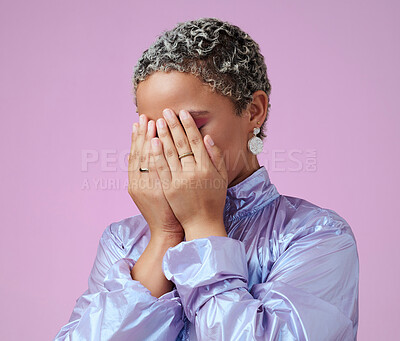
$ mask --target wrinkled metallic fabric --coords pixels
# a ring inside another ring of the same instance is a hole
[[[54,340],[252,340],[310,340],[323,341],[356,340],[358,324],[358,292],[359,264],[356,240],[348,223],[333,210],[319,207],[303,199],[281,195],[270,181],[266,168],[263,166],[237,185],[228,188],[224,212],[224,220],[228,237],[214,236],[186,241],[168,249],[164,256],[162,266],[165,276],[175,284],[173,290],[156,299],[139,281],[131,280],[130,271],[145,249],[150,239],[150,231],[144,218],[140,214],[109,225],[102,234],[88,282],[88,289],[78,298],[68,323],[61,328]]]

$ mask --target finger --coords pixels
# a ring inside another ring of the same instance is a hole
[[[149,120],[147,124],[147,131],[145,135],[145,138],[143,146],[143,151],[141,157],[140,167],[143,168],[148,168],[149,160],[149,155],[151,151],[151,149],[150,142],[151,138],[155,137],[155,123],[153,120]],[[148,173],[144,175],[148,178]]]
[[[162,190],[161,184],[156,167],[152,150],[151,148],[151,151],[149,155],[149,164],[148,166],[149,170],[149,174],[148,172],[150,183],[151,185],[154,190]]]
[[[165,156],[165,159],[171,172],[178,171],[182,170],[182,165],[178,157],[177,151],[166,123],[164,119],[161,118],[156,121],[158,136],[161,142],[163,152]]]
[[[133,142],[131,146],[130,157],[130,164],[129,162],[130,170],[133,171],[138,170],[140,166],[140,156],[141,156],[144,139],[145,133],[146,130],[144,126],[144,122],[146,119],[145,115],[141,115],[139,121],[139,126],[137,123],[135,124],[138,129],[137,130],[134,137],[134,144]]]
[[[181,110],[179,114],[188,140],[190,145],[190,149],[194,154],[194,159],[198,165],[208,166],[210,162],[210,157],[209,159],[208,153],[204,145],[203,141],[203,137],[200,132],[193,118],[187,110]]]
[[[142,114],[139,119],[139,128],[137,140],[137,144],[136,145],[140,154],[139,155],[139,164],[137,169],[139,169],[139,167],[144,168],[144,165],[146,162],[147,155],[145,150],[143,149],[147,147],[145,146],[146,138],[147,131],[148,119],[146,115]]]
[[[227,180],[228,178],[227,171],[225,163],[221,149],[214,143],[210,135],[205,135],[204,139],[206,148],[214,166],[224,179]]]
[[[182,126],[181,122],[179,120],[177,115],[170,109],[165,109],[163,112],[164,118],[165,118],[170,129],[174,144],[178,154],[178,156],[192,151],[185,131]],[[190,155],[180,159],[182,165],[191,163],[190,164],[194,165],[194,155]]]
[[[151,143],[152,149],[152,153],[154,160],[155,167],[162,184],[163,188],[165,188],[165,186],[170,184],[172,176],[169,166],[164,154],[165,154],[163,150],[164,146],[162,144],[161,140],[158,138],[152,138]]]
[[[138,169],[140,152],[136,147],[136,143],[138,134],[139,124],[135,122],[132,127],[131,142],[131,146],[129,156],[128,168],[128,172],[129,182],[131,182],[131,177],[135,174],[133,173],[135,169]]]
[[[153,153],[151,145],[151,139],[155,137],[156,135],[156,130],[155,121],[150,119],[149,124],[150,122],[150,127],[148,126],[149,148],[148,166],[146,167],[149,169],[149,173],[147,173],[149,179],[149,183],[152,189],[154,190],[158,190],[162,189],[160,186],[160,179],[155,165]]]

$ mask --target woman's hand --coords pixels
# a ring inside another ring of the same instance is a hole
[[[140,116],[140,125],[134,123],[128,169],[129,177],[129,185],[128,192],[150,227],[151,233],[151,239],[161,241],[166,241],[170,240],[174,245],[178,240],[182,241],[184,236],[184,231],[180,223],[175,216],[169,204],[164,195],[159,176],[155,167],[153,156],[151,154],[150,141],[156,134],[155,122],[152,120],[148,121],[148,119],[144,114]],[[149,168],[149,172],[140,172],[138,167]]]
[[[163,118],[157,120],[157,129],[159,138],[153,138],[151,142],[156,168],[161,181],[165,196],[177,218],[185,231],[186,240],[214,235],[227,236],[223,222],[223,211],[225,203],[228,183],[228,178],[225,164],[221,150],[216,145],[212,145],[211,137],[207,135],[203,138],[190,114],[186,111],[180,111],[181,125],[176,115],[171,111],[169,116],[165,109],[163,113],[172,134],[170,134]],[[194,154],[179,159],[178,156],[192,151]]]

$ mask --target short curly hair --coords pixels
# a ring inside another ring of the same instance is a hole
[[[133,82],[134,100],[137,107],[137,100],[136,95],[138,84],[156,71],[165,71],[174,70],[193,74],[205,83],[211,86],[212,90],[230,98],[234,105],[236,115],[241,116],[243,111],[253,99],[252,94],[258,90],[262,90],[268,95],[268,104],[266,117],[260,128],[258,136],[262,139],[266,136],[264,132],[264,126],[269,116],[271,86],[267,74],[267,68],[263,56],[260,52],[259,45],[246,33],[236,26],[216,18],[199,18],[201,19],[179,23],[172,30],[164,31],[148,49],[144,51],[134,68]]]

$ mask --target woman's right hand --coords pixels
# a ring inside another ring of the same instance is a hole
[[[151,232],[151,238],[168,242],[168,239],[174,241],[179,240],[183,241],[184,231],[181,225],[175,216],[169,204],[164,195],[160,179],[156,170],[150,144],[151,139],[156,136],[156,128],[154,120],[148,120],[147,116],[143,114],[140,117],[140,124],[134,123],[137,132],[132,132],[131,146],[128,171],[129,175],[129,183],[128,192],[148,224]],[[140,167],[149,169],[149,172],[139,172]]]

